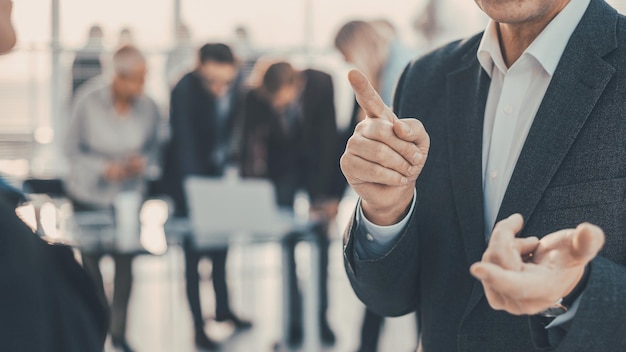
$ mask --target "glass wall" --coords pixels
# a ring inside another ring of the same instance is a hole
[[[101,25],[104,33],[104,46],[109,54],[118,46],[120,32],[124,27],[131,30],[135,43],[148,55],[149,73],[146,90],[165,110],[168,102],[168,88],[165,82],[165,54],[174,44],[175,5],[180,3],[180,20],[190,27],[194,43],[200,44],[210,40],[233,42],[235,26],[244,26],[248,29],[253,45],[264,52],[283,53],[307,58],[305,62],[340,74],[336,80],[338,109],[349,111],[351,107],[351,93],[343,74],[345,67],[332,47],[334,34],[343,23],[352,19],[369,19],[386,18],[395,24],[403,41],[410,46],[424,50],[427,46],[415,32],[412,25],[415,19],[423,11],[429,0],[269,0],[265,1],[235,0],[220,3],[203,0],[59,0],[59,63],[53,75],[51,41],[52,5],[55,0],[20,0],[14,2],[14,21],[18,35],[18,45],[11,55],[0,56],[0,160],[19,160],[21,165],[29,165],[26,170],[3,166],[6,162],[0,163],[0,172],[22,175],[32,173],[57,174],[64,171],[63,162],[50,162],[51,155],[47,150],[40,159],[42,146],[50,145],[57,149],[68,115],[71,91],[71,64],[76,51],[84,46],[89,28],[95,24]],[[437,0],[437,17],[443,29],[439,41],[466,36],[484,27],[485,19],[473,2],[468,0]],[[345,124],[347,112],[339,115],[340,125]],[[59,77],[53,84],[52,77]]]

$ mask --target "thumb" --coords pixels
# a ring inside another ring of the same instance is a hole
[[[580,260],[585,263],[591,261],[596,256],[603,246],[605,241],[605,236],[603,231],[597,226],[587,223],[582,223],[574,231],[571,242],[572,254],[573,257]]]

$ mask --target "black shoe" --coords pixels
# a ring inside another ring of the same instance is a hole
[[[221,316],[217,316],[215,320],[218,322],[230,322],[234,325],[237,330],[242,330],[249,329],[252,327],[252,323],[250,321],[244,320],[239,318],[233,314],[229,314],[231,315]]]
[[[289,347],[294,348],[298,347],[302,345],[304,336],[303,335],[303,331],[302,327],[294,326],[290,326],[288,332],[288,334],[286,338],[286,342],[288,346]]]
[[[334,333],[327,322],[323,322],[325,323],[320,324],[320,334],[321,340],[324,345],[334,345],[336,341],[336,337]]]
[[[197,347],[203,350],[212,351],[216,351],[219,347],[217,343],[210,339],[204,332],[205,331],[200,331],[195,333],[195,341],[196,347]]]
[[[115,348],[124,352],[134,352],[134,350],[133,350],[125,339],[112,339],[112,344]]]

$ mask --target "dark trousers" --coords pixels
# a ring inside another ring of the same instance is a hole
[[[209,257],[212,262],[212,279],[216,300],[216,320],[223,320],[232,316],[229,301],[226,279],[226,267],[227,249],[214,250],[210,251],[197,251],[189,241],[185,245],[185,260],[186,288],[187,296],[193,318],[195,330],[202,330],[204,327],[204,317],[203,319],[200,297],[200,278],[198,270],[199,261],[204,257]]]
[[[303,240],[303,235],[299,233],[292,233],[285,239],[283,244],[287,254],[287,273],[290,283],[288,301],[289,310],[288,319],[290,330],[301,330],[303,326],[303,315],[302,298],[298,283],[296,271],[295,250],[297,243]],[[319,320],[320,324],[326,324],[326,314],[328,307],[328,255],[329,249],[328,224],[321,224],[315,227],[313,233],[319,249],[320,258],[319,275],[319,293],[320,300],[319,313]]]
[[[380,333],[384,320],[384,318],[378,315],[370,310],[366,308],[361,329],[360,342],[360,346],[357,352],[374,352],[378,351],[378,344]]]
[[[130,297],[132,285],[132,260],[133,256],[129,254],[112,254],[115,265],[114,290],[112,302],[110,306],[110,324],[109,328],[112,339],[120,341],[125,340],[128,305]],[[105,294],[102,276],[99,264],[103,254],[89,254],[83,253],[82,256],[83,265],[85,270],[95,283],[102,302],[107,305],[107,299]]]
[[[288,301],[289,312],[288,317],[288,324],[290,333],[301,333],[303,328],[303,315],[302,298],[298,283],[296,270],[295,249],[296,245],[305,238],[304,234],[295,232],[288,235],[283,242],[284,249],[287,255],[287,266],[286,270],[290,283]],[[320,324],[327,324],[326,315],[328,307],[328,265],[329,257],[328,255],[330,242],[328,234],[329,228],[329,222],[324,222],[316,225],[313,229],[312,233],[315,241],[319,249],[320,258],[318,271],[319,275],[319,291],[318,295],[320,302],[318,315]],[[276,201],[280,207],[293,209],[295,195],[298,189],[297,175],[294,173],[287,173],[280,178],[274,180]]]

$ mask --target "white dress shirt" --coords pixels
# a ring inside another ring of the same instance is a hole
[[[488,240],[515,166],[533,121],[563,53],[571,36],[584,14],[591,0],[571,0],[567,6],[553,19],[511,67],[507,67],[503,58],[498,35],[497,23],[491,20],[486,28],[477,53],[478,60],[491,79],[484,118],[482,163],[483,177],[483,188],[486,240]],[[356,248],[359,258],[372,258],[381,257],[389,251],[406,225],[419,195],[415,195],[410,213],[398,224],[384,227],[376,226],[365,218],[359,205],[357,220],[362,227],[361,235]],[[551,326],[561,323],[557,317]],[[570,312],[569,319],[576,312]],[[577,303],[571,308],[577,308]]]
[[[570,37],[587,9],[591,0],[571,0],[569,4],[555,17],[512,66],[507,68],[503,58],[498,38],[497,23],[490,21],[480,44],[477,55],[480,64],[491,78],[491,83],[485,111],[483,134],[483,181],[486,237],[488,238],[494,225],[502,201],[515,166],[533,121]]]

